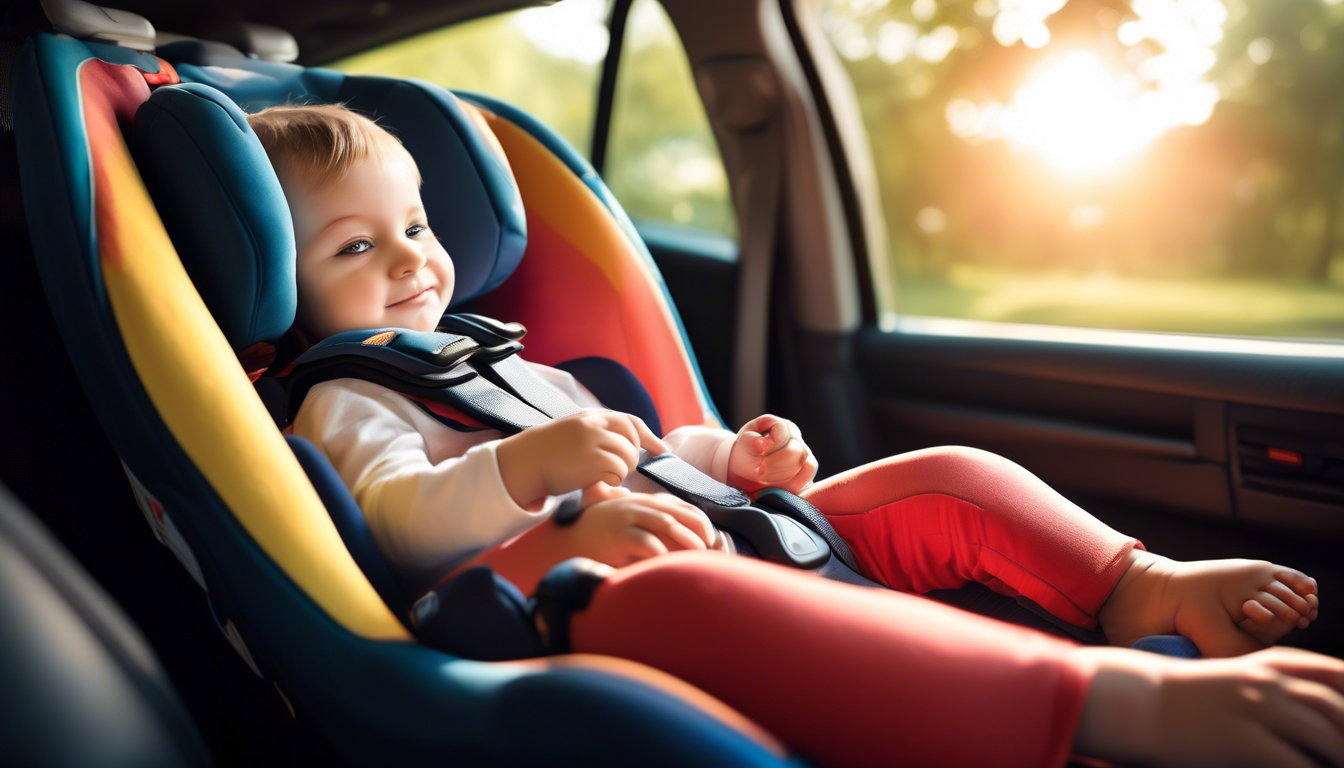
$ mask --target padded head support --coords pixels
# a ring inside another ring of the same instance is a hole
[[[518,189],[506,159],[483,120],[446,90],[425,82],[347,75],[240,58],[235,69],[181,65],[206,82],[159,87],[136,115],[133,142],[137,163],[189,274],[235,350],[278,338],[293,322],[295,310],[294,239],[288,208],[270,163],[238,104],[253,111],[275,104],[344,102],[397,135],[418,163],[424,182],[421,190],[430,225],[452,258],[456,270],[455,305],[495,288],[516,268],[526,245],[526,222]]]
[[[294,233],[284,194],[264,151],[241,110],[218,90],[197,83],[158,88],[136,113],[132,144],[137,166],[190,277],[231,345],[240,351],[257,342],[277,339],[293,324],[296,308]]]

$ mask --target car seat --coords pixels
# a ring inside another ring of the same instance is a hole
[[[439,223],[442,212],[491,213],[492,228],[470,243],[445,240],[450,253],[491,253],[483,264],[459,271],[458,304],[506,280],[517,307],[486,303],[473,308],[535,325],[528,356],[543,362],[593,358],[617,361],[645,382],[664,429],[715,419],[671,306],[638,237],[593,172],[550,133],[512,109],[478,98],[481,109],[463,106],[434,86],[250,60],[204,63],[181,42],[174,62],[145,52],[146,38],[120,37],[127,45],[39,32],[26,41],[15,67],[15,123],[25,208],[44,290],[78,376],[154,530],[202,584],[228,638],[255,670],[273,680],[292,705],[349,762],[428,764],[448,761],[509,765],[626,763],[634,753],[649,764],[796,765],[804,762],[740,715],[707,695],[655,670],[618,659],[573,655],[493,664],[457,658],[416,643],[345,546],[313,482],[271,421],[236,355],[249,330],[265,336],[286,324],[284,302],[252,301],[245,322],[212,317],[200,295],[247,295],[262,269],[292,233],[251,231],[251,241],[226,240],[223,227],[203,230],[232,251],[237,270],[212,283],[198,274],[199,294],[177,256],[169,230],[190,221],[191,210],[210,210],[217,220],[284,201],[258,182],[240,199],[215,198],[205,176],[193,205],[154,204],[129,149],[142,118],[171,121],[171,115],[142,109],[155,90],[176,88],[191,99],[211,90],[182,80],[219,86],[246,109],[303,97],[396,105],[427,119],[451,112],[459,127],[489,125],[467,141],[489,154],[453,150],[448,141],[417,147],[411,133],[401,135],[431,180],[435,153],[484,167],[494,182],[424,195],[436,228],[451,235],[460,228]],[[607,318],[575,332],[539,313],[578,311],[604,310]],[[241,185],[258,181],[254,166],[232,156],[210,167]],[[200,158],[179,147],[163,161],[192,169]],[[151,140],[136,152],[150,176],[155,155]],[[235,107],[214,128],[241,130]],[[554,265],[532,257],[539,252],[554,254]],[[510,165],[518,187],[503,184]],[[204,157],[216,143],[196,147]]]
[[[479,95],[454,96],[431,84],[262,62],[190,40],[167,45],[154,55],[100,41],[39,33],[25,44],[16,74],[17,128],[27,211],[41,274],[60,330],[91,401],[122,460],[151,526],[207,591],[225,634],[254,669],[274,679],[289,701],[352,762],[380,761],[387,742],[412,763],[454,758],[511,764],[619,762],[637,749],[654,764],[796,765],[775,740],[720,703],[656,671],[614,659],[572,656],[491,665],[450,656],[414,643],[397,609],[406,603],[360,527],[360,513],[321,455],[301,443],[287,447],[248,380],[254,359],[293,320],[293,239],[283,195],[238,106],[251,110],[291,100],[340,101],[385,120],[421,164],[428,215],[458,268],[454,306],[528,324],[528,358],[571,369],[581,381],[625,373],[646,389],[651,421],[666,431],[685,424],[718,424],[674,309],[634,228],[591,168],[549,130],[516,109]]]

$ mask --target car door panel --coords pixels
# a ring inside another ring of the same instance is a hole
[[[1250,521],[1293,530],[1344,536],[1344,443],[1334,436],[1344,434],[1344,363],[1338,359],[1155,349],[891,332],[873,329],[860,335],[859,355],[885,449],[894,451],[945,443],[968,444],[1005,454],[1061,488],[1198,516]],[[1304,467],[1271,461],[1266,456],[1271,447],[1303,456]]]
[[[1318,580],[1324,603],[1344,585],[1344,393],[1344,359],[1251,355],[907,333],[871,328],[857,333],[855,359],[869,395],[881,455],[938,445],[961,444],[993,451],[1013,460],[1110,525],[1141,539],[1149,549],[1180,560],[1237,557],[1268,559],[1302,570]],[[1325,609],[1310,629],[1289,635],[1287,643],[1335,655],[1344,650],[1344,623]],[[1301,465],[1269,459],[1269,448],[1279,449],[1281,457],[1301,456]]]

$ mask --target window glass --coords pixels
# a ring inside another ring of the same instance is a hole
[[[351,73],[420,78],[449,88],[477,91],[517,105],[560,133],[585,156],[589,153],[601,65],[608,49],[608,0],[569,0],[550,7],[525,9],[466,22],[405,39],[327,65],[331,68]]]
[[[668,16],[656,0],[635,0],[630,10],[617,79],[604,179],[632,217],[688,227],[735,237],[735,220],[722,161],[692,75],[688,59]]]
[[[889,264],[902,314],[1109,328],[1285,337],[1344,338],[1344,84],[1344,1],[1325,0],[821,0],[823,29],[854,83],[878,175],[890,243]]]

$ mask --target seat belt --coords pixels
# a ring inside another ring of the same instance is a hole
[[[510,435],[583,409],[547,384],[517,356],[525,330],[519,323],[506,324],[476,315],[447,316],[441,326],[468,333],[426,333],[397,329],[354,331],[336,335],[314,346],[298,358],[283,377],[287,396],[286,417],[292,419],[307,392],[320,381],[346,377],[368,380],[405,394],[442,403]],[[637,471],[675,495],[703,510],[716,525],[742,534],[765,559],[809,569],[823,565],[832,552],[851,569],[858,570],[851,551],[820,512],[805,500],[774,488],[756,505],[741,491],[714,480],[671,453],[653,456],[642,451]]]
[[[519,323],[504,324],[479,315],[456,314],[444,316],[438,329],[468,336],[480,343],[489,345],[484,352],[473,356],[471,364],[485,376],[509,391],[517,398],[555,419],[581,409],[548,385],[515,354],[522,349],[520,340],[527,330]],[[715,481],[680,459],[668,454],[653,458],[642,452],[638,471],[676,494],[707,495],[721,506],[738,506],[751,501],[745,494]],[[857,573],[859,569],[850,549],[819,510],[796,495],[777,488],[766,488],[757,498],[756,505],[792,517],[823,537],[838,558]]]

